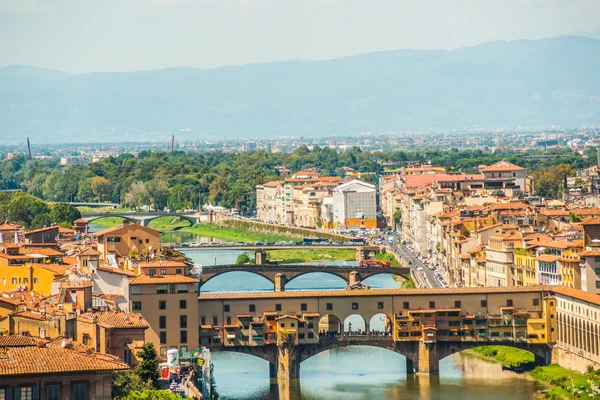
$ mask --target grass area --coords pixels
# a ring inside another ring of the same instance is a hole
[[[533,354],[527,351],[512,347],[506,346],[497,346],[493,345],[491,346],[482,346],[473,348],[473,351],[478,355],[495,360],[506,366],[512,366],[516,367],[526,363],[534,362],[535,359]]]
[[[539,366],[529,373],[533,378],[539,381],[544,382],[550,386],[548,390],[544,393],[545,398],[552,399],[593,398],[590,388],[589,377],[577,371],[571,371],[556,364],[546,366]],[[594,377],[595,387],[600,381],[600,376],[597,370]],[[596,394],[595,398],[600,398],[600,395]]]
[[[399,265],[396,259],[393,254],[389,253],[384,253],[380,252],[375,254],[375,260],[384,261],[389,261],[392,268],[393,267],[399,267]]]
[[[255,242],[261,240],[264,242],[270,242],[298,240],[288,236],[250,231],[236,228],[226,227],[221,228],[215,224],[196,224],[190,227],[182,228],[181,231],[190,232],[203,236],[212,237],[226,241],[241,242]]]
[[[188,220],[177,217],[168,216],[164,216],[152,220],[148,223],[148,227],[158,230],[165,231],[174,231],[179,230],[185,227],[189,227],[192,225]]]
[[[274,261],[279,260],[283,263],[299,263],[315,261],[342,261],[356,261],[356,251],[353,249],[320,249],[300,248],[302,249],[284,250],[278,250],[268,251],[267,260]]]
[[[83,215],[95,214],[107,212],[118,213],[124,213],[131,210],[130,208],[125,208],[117,207],[119,208],[105,207],[98,207],[78,206],[80,207],[76,207],[80,212]]]
[[[99,218],[89,223],[95,225],[96,225],[104,228],[116,226],[121,224],[123,220],[123,218],[119,217],[112,217],[109,216],[105,217]]]
[[[398,277],[402,280],[401,287],[401,288],[410,289],[415,289],[416,287],[416,286],[415,282],[411,279],[406,280],[400,277]]]

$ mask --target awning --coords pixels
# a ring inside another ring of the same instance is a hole
[[[228,339],[232,340],[236,338],[236,335],[234,334],[227,334],[227,339]]]

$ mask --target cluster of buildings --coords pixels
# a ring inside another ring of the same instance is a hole
[[[283,225],[340,230],[377,227],[377,188],[373,185],[353,178],[358,175],[350,168],[344,168],[343,173],[344,177],[338,176],[323,176],[315,169],[298,172],[281,180],[269,182],[256,186],[257,209],[256,214],[258,220],[269,223],[275,223]]]
[[[496,287],[538,285],[561,285],[593,293],[600,293],[600,233],[600,208],[589,206],[592,197],[565,196],[565,200],[547,200],[534,196],[533,179],[526,174],[523,168],[505,161],[489,166],[480,165],[478,174],[448,174],[442,168],[420,165],[402,169],[384,178],[382,190],[382,208],[385,216],[392,224],[394,213],[401,215],[398,229],[407,242],[432,268],[436,268],[451,285],[469,287]]]
[[[68,350],[95,360],[104,360],[119,369],[135,366],[139,361],[136,355],[144,343],[152,342],[161,358],[166,359],[168,351],[176,349],[182,358],[193,358],[204,351],[199,346],[198,301],[198,279],[192,276],[192,265],[178,252],[161,246],[159,231],[124,220],[122,224],[87,236],[87,222],[82,219],[74,222],[74,229],[66,229],[55,225],[32,231],[26,231],[17,225],[6,222],[0,224],[0,359],[5,353],[26,364],[27,359]],[[87,392],[96,390],[97,398],[110,398],[110,389],[106,396],[93,385],[107,385],[100,374],[91,380],[75,374],[73,379],[88,381]],[[4,366],[0,360],[0,382],[5,374],[28,374],[27,370]],[[103,369],[93,362],[89,363],[91,371]],[[39,373],[52,373],[55,367],[48,364],[49,369]],[[110,371],[107,370],[108,384],[110,388]],[[63,366],[63,371],[76,371]]]

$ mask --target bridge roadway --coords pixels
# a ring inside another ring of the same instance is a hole
[[[108,217],[119,217],[144,226],[147,226],[149,222],[157,218],[166,216],[175,217],[179,217],[188,221],[192,224],[195,224],[201,222],[201,217],[206,215],[198,212],[184,213],[178,213],[156,212],[122,213],[114,213],[108,212],[106,213],[86,214],[81,217],[87,221],[91,222],[97,219]]]
[[[439,372],[439,361],[448,355],[473,347],[493,344],[514,347],[527,350],[534,354],[536,363],[546,365],[551,362],[553,345],[556,341],[556,300],[551,286],[529,286],[525,287],[425,289],[394,289],[266,292],[199,293],[198,312],[201,321],[213,321],[213,325],[202,325],[200,332],[200,344],[216,351],[232,351],[256,356],[270,363],[270,377],[279,381],[299,378],[301,362],[321,352],[340,347],[355,345],[373,346],[388,349],[406,357],[408,373],[434,374]],[[384,335],[374,334],[370,328],[374,321],[384,320]],[[350,327],[348,322],[359,316],[365,325]],[[359,328],[368,335],[355,335]]]
[[[362,251],[377,252],[380,250],[381,246],[347,245],[234,245],[230,246],[224,245],[203,245],[199,246],[188,246],[184,247],[178,246],[174,247],[175,250],[182,251],[190,250],[199,251],[230,250],[261,251],[285,250],[308,249],[341,249]]]
[[[237,271],[250,272],[261,276],[267,279],[275,285],[275,291],[285,291],[285,284],[295,278],[308,273],[321,272],[331,274],[339,277],[343,279],[349,284],[355,284],[371,276],[382,274],[388,274],[399,275],[406,279],[410,278],[410,268],[362,268],[355,266],[338,266],[326,265],[320,266],[296,264],[268,264],[264,265],[246,264],[233,264],[230,265],[202,266],[201,286],[211,279],[222,274]]]

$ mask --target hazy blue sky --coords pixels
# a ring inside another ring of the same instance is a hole
[[[450,49],[489,41],[547,37],[579,31],[600,30],[600,0],[94,0],[0,0],[0,65],[25,64],[76,72],[141,70],[178,66],[210,67],[289,59],[326,59],[374,51],[405,48]]]

